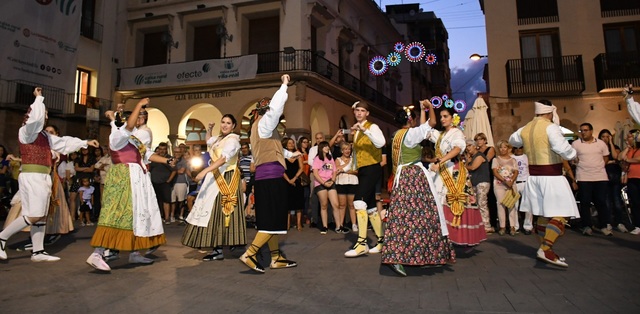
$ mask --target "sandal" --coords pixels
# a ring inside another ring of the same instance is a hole
[[[547,263],[557,266],[565,268],[568,268],[569,265],[566,262],[565,258],[559,256],[554,252],[550,249],[545,251],[541,249],[538,249],[537,254],[537,258]]]

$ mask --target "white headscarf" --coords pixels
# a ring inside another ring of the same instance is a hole
[[[559,117],[557,113],[557,107],[553,105],[549,106],[538,102],[535,102],[535,114],[544,114],[553,113],[553,116],[552,121],[557,125],[561,124],[560,123]]]

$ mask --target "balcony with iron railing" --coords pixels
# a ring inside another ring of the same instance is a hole
[[[91,39],[97,42],[101,43],[103,38],[103,25],[98,23],[93,19],[90,19],[83,16],[81,19],[81,25],[80,32],[81,36]]]
[[[594,63],[596,76],[596,84],[598,92],[608,89],[615,88],[620,88],[629,83],[637,86],[640,85],[640,54],[636,51],[632,52],[610,53],[601,53],[594,59]]]
[[[25,110],[33,103],[35,98],[33,94],[34,90],[37,86],[42,88],[42,94],[45,98],[45,103],[47,107],[48,111],[61,113],[65,111],[66,106],[68,103],[67,95],[63,89],[43,85],[20,80],[13,80],[9,81],[5,80],[0,80],[0,104],[3,106],[7,106],[17,108],[24,108]]]
[[[508,93],[509,97],[557,96],[579,95],[585,90],[585,84],[583,67],[581,55],[571,55],[569,56],[520,59],[508,60],[506,64],[506,72]]]
[[[357,78],[340,67],[310,50],[292,50],[263,53],[257,54],[257,74],[298,71],[307,71],[316,73],[320,77],[329,81],[335,84],[332,88],[343,88],[360,96],[363,100],[367,100],[375,107],[389,114],[394,114],[397,107],[397,103],[367,84],[367,82]],[[118,69],[118,85],[115,87],[119,87],[121,76],[121,69]]]
[[[309,71],[314,72],[339,85],[361,96],[363,100],[367,100],[386,112],[393,114],[397,107],[397,103],[353,75],[310,50],[294,50],[296,51],[262,53],[258,55],[258,73],[268,73],[288,71]]]
[[[44,102],[49,112],[55,114],[62,114],[68,116],[75,116],[82,117],[88,114],[93,116],[98,115],[101,121],[105,121],[104,112],[111,109],[112,101],[82,94],[73,94],[67,93],[62,89],[20,80],[0,80],[0,107],[11,108],[21,110],[26,110],[33,102],[35,98],[33,92],[36,86],[43,88],[42,94],[45,98]]]

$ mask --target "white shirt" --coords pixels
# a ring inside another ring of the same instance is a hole
[[[640,103],[636,102],[633,97],[629,97],[631,98],[626,99],[627,104],[627,108],[631,116],[637,124],[640,124]]]
[[[152,150],[152,132],[150,128],[145,124],[138,127],[136,127],[132,133],[135,137],[139,139],[145,146],[147,150]]]
[[[516,160],[518,167],[518,175],[516,181],[517,182],[526,181],[529,176],[528,162],[528,158],[525,153],[522,155],[510,155]]]
[[[560,128],[558,125],[552,123],[547,127],[546,132],[549,139],[549,142],[552,150],[561,156],[564,160],[570,160],[574,159],[577,153],[564,137]],[[523,127],[512,134],[509,139],[510,144],[515,147],[519,147],[523,146],[523,140],[521,134]]]
[[[312,161],[308,163],[311,171],[313,168],[313,161],[317,155],[318,145],[315,145],[309,149],[308,156],[308,161]]]
[[[32,105],[30,105],[31,111],[27,120],[23,126],[19,130],[18,136],[21,144],[29,144],[34,142],[43,130],[45,121],[46,108],[43,102],[44,98],[43,96],[37,96],[36,99]],[[87,148],[88,145],[86,140],[83,140],[73,137],[66,136],[60,137],[44,132],[49,141],[50,149],[55,152],[62,154],[68,154],[76,151],[82,148]]]
[[[377,124],[373,123],[372,123],[368,129],[363,132],[370,140],[375,147],[378,148],[382,148],[386,143],[385,137],[384,136],[381,130]],[[364,128],[364,126],[367,121],[368,120],[363,120],[365,121],[359,122],[360,126]],[[354,135],[354,139],[357,138],[358,134],[361,131],[357,131]]]
[[[273,132],[276,128],[280,121],[280,118],[284,110],[284,106],[288,98],[287,90],[288,86],[284,84],[282,84],[277,92],[273,96],[269,104],[269,108],[263,116],[258,123],[258,134],[260,138],[270,138]]]

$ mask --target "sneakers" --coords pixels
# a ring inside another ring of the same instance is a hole
[[[558,266],[566,268],[569,266],[566,262],[566,260],[562,257],[560,257],[556,254],[550,249],[546,251],[542,250],[543,249],[538,249],[537,254],[537,258],[547,263]]]
[[[621,223],[616,226],[618,227],[616,227],[619,232],[623,233],[627,233],[629,232],[627,228],[626,228],[624,224]]]
[[[165,220],[164,223],[166,225],[170,225],[171,222],[169,220]]]
[[[403,277],[406,277],[407,275],[405,271],[403,266],[400,264],[387,264],[388,267],[397,274]]]
[[[358,231],[358,227],[357,224],[352,224],[352,226],[351,230],[355,233],[359,232]]]
[[[264,267],[255,259],[255,255],[249,256],[248,256],[246,252],[239,258],[240,261],[252,270],[258,273],[264,273],[265,271]]]
[[[25,245],[17,247],[16,250],[17,251],[32,251],[33,247],[33,244],[31,243],[26,243]]]
[[[366,239],[363,239],[359,238],[358,242],[354,245],[352,249],[344,253],[345,258],[346,257],[356,257],[370,253],[369,252],[369,248],[367,244],[366,243]]]
[[[498,233],[500,236],[504,236],[505,234],[505,229],[503,228],[501,228]]]
[[[7,258],[6,249],[6,240],[2,239],[0,239],[0,260],[6,260]]]
[[[202,260],[205,261],[224,260],[224,257],[223,252],[221,248],[216,248],[209,254],[203,257]]]
[[[94,226],[94,223],[90,222],[86,223],[86,226]]]
[[[344,226],[341,226],[341,231],[340,233],[344,234],[348,234],[351,230],[348,228]]]
[[[320,234],[322,235],[326,235],[328,230],[328,228],[326,227],[321,227],[320,230]]]
[[[129,256],[129,263],[140,264],[151,264],[155,261],[154,260],[147,258],[143,256],[138,252],[132,252]]]
[[[92,253],[86,261],[87,265],[88,264],[97,270],[109,272],[111,270],[109,266],[104,260],[102,256],[99,255],[101,254],[96,253]]]
[[[119,251],[106,249],[108,250],[105,250],[103,257],[106,262],[107,262],[119,259]]]
[[[175,217],[171,217],[170,220],[171,223],[175,222],[175,220],[176,222]]]
[[[150,255],[154,253],[159,247],[159,245],[155,246],[154,246],[150,248],[145,252],[145,256],[148,255]]]
[[[593,232],[591,228],[590,227],[586,227],[582,229],[582,234],[588,236],[592,236],[593,234]]]
[[[635,227],[632,231],[629,232],[630,234],[635,235],[639,235],[640,233],[640,229],[639,227]]]
[[[599,230],[601,231],[603,235],[608,236],[613,236],[613,234],[611,230],[610,230],[606,227]]]
[[[47,252],[43,251],[40,251],[32,253],[31,260],[34,262],[53,262],[58,261],[61,259],[58,257],[49,255]]]
[[[46,239],[44,244],[47,245],[53,244],[58,241],[61,237],[61,234],[53,234],[55,235],[51,235]]]

